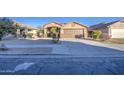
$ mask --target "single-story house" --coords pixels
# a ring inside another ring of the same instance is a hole
[[[38,30],[36,29],[32,29],[27,32],[27,37],[32,38],[37,38],[38,36]]]
[[[37,37],[38,29],[33,27],[26,24],[21,23],[19,22],[15,22],[14,20],[14,25],[15,25],[17,26],[21,28],[17,29],[17,30],[16,34],[18,38],[21,37],[25,37],[23,36],[28,37],[29,37],[29,36],[33,38]]]
[[[75,22],[63,23],[52,22],[45,24],[43,27],[44,33],[44,37],[51,37],[51,33],[50,29],[53,27],[57,27],[57,28],[60,33],[59,34],[60,38],[87,38],[88,34],[88,27],[82,24]]]
[[[107,23],[101,23],[94,25],[90,26],[88,32],[90,36],[92,32],[92,31],[96,30],[100,30],[102,33],[102,38],[106,39],[115,38],[124,38],[124,21],[118,20],[119,21],[115,21]]]

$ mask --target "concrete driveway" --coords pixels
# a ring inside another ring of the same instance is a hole
[[[62,41],[62,45],[66,46],[67,49],[69,54],[72,55],[86,57],[124,57],[124,44],[110,44],[102,42],[98,42],[89,40],[82,40],[78,39],[80,40],[73,39],[69,40],[70,39],[66,40],[63,39]]]
[[[7,46],[11,49],[16,49],[16,51],[14,50],[13,55],[11,50],[7,53],[2,54],[2,52],[1,51],[0,60],[0,74],[11,74],[22,75],[26,74],[31,75],[58,75],[93,75],[91,74],[98,75],[124,75],[124,51],[123,47],[124,45],[110,44],[86,40],[68,40],[70,39],[66,40],[62,39],[60,44],[55,44],[51,43],[51,40],[43,40],[29,41],[29,42],[24,40],[20,42],[17,40],[14,42],[4,41]],[[49,46],[50,50],[48,49],[42,49],[44,48],[48,48]]]

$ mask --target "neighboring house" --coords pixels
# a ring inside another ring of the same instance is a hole
[[[102,35],[103,39],[117,38],[124,38],[124,21],[118,20],[120,21],[115,21],[107,23],[102,23],[94,25],[89,27],[89,32],[88,30],[89,34],[90,36],[92,32],[92,31],[97,30],[98,30],[102,31]]]
[[[17,29],[17,30],[16,34],[18,38],[25,37],[25,39],[30,32],[32,35],[32,37],[36,37],[37,33],[37,30],[39,30],[35,28],[26,24],[25,24],[18,22],[14,21],[14,25],[15,25],[17,26],[21,28]]]
[[[35,29],[30,29],[27,33],[27,37],[32,38],[37,38],[38,36],[38,29],[33,28]]]
[[[57,27],[57,28],[60,33],[59,36],[60,34],[60,38],[87,38],[88,34],[88,27],[84,25],[80,24],[76,22],[62,23],[62,24],[55,22],[51,22],[47,24],[46,23],[43,27],[44,31],[44,37],[51,37],[51,34],[50,29],[53,27]]]

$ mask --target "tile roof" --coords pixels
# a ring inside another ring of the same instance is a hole
[[[114,21],[106,23],[105,22],[94,25],[90,26],[89,29],[90,30],[100,29],[105,28],[108,26],[109,26],[115,23],[121,21],[119,20],[115,21]]]
[[[69,22],[67,23],[61,23],[62,26],[67,25],[65,24],[74,23],[82,26],[89,27],[85,25],[78,22]]]

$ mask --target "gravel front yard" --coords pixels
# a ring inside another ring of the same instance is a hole
[[[110,43],[119,44],[124,44],[124,38],[113,38],[115,39],[111,39],[104,42]]]
[[[11,48],[5,51],[0,51],[1,56],[3,54],[51,54],[52,52],[52,47],[44,47],[40,48],[42,47],[38,48],[39,47],[35,48]]]

